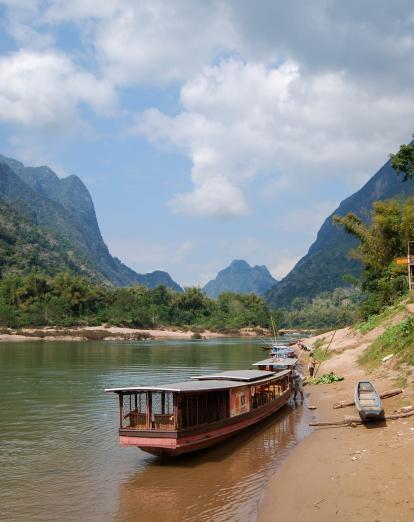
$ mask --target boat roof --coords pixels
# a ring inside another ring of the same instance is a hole
[[[193,380],[222,380],[239,381],[248,382],[268,377],[273,376],[273,372],[260,370],[229,370],[229,371],[217,373],[217,374],[204,375],[192,377]]]
[[[274,358],[270,358],[254,363],[253,362],[253,366],[293,366],[298,362],[298,358],[280,358],[272,357]]]
[[[144,392],[148,391],[159,392],[163,391],[170,392],[193,392],[213,390],[223,390],[241,387],[250,384],[263,384],[276,378],[278,379],[289,373],[287,370],[279,373],[276,375],[272,372],[266,372],[254,370],[245,370],[248,372],[253,372],[257,374],[264,374],[264,377],[254,379],[253,381],[248,381],[224,379],[215,379],[193,380],[174,383],[161,386],[146,386],[126,387],[105,389],[105,392],[123,393],[134,392]]]

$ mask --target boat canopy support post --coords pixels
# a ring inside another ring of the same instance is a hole
[[[120,427],[122,430],[123,424],[123,394],[121,393],[119,393],[119,417]]]

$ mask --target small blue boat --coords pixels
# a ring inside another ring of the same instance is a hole
[[[365,380],[367,381],[357,381],[355,388],[355,405],[362,420],[376,420],[384,418],[384,411],[380,396],[374,385],[371,381]]]

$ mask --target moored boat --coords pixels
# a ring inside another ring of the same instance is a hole
[[[282,358],[289,358],[293,357],[297,354],[296,353],[295,349],[284,346],[276,345],[271,348],[270,353],[271,357]]]
[[[174,383],[163,386],[145,386],[108,389],[104,391],[117,393],[119,400],[119,437],[121,446],[136,446],[147,452],[161,456],[174,456],[209,447],[232,436],[276,412],[286,404],[292,393],[290,370],[283,370],[276,374],[272,371],[250,370],[240,370],[196,377],[189,381]]]
[[[355,404],[360,416],[364,420],[374,420],[383,418],[384,412],[380,396],[374,385],[371,381],[365,380],[367,381],[359,381],[356,383],[354,396]]]
[[[272,357],[252,364],[260,370],[265,371],[272,371],[276,373],[285,370],[291,370],[295,367],[298,362],[298,358],[288,357]]]

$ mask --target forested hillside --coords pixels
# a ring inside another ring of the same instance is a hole
[[[61,271],[68,270],[74,273],[82,274],[93,280],[99,280],[99,276],[76,249],[70,246],[63,238],[59,238],[52,232],[34,225],[24,216],[0,199],[0,277],[13,274],[27,274],[35,269],[47,274],[51,274]]]
[[[18,161],[0,156],[0,194],[3,202],[15,211],[14,219],[19,221],[19,215],[25,218],[25,223],[37,228],[38,234],[53,234],[56,249],[63,255],[59,264],[53,265],[54,256],[50,252],[44,251],[43,258],[49,257],[48,272],[61,270],[63,258],[70,260],[68,268],[75,268],[105,282],[121,286],[138,283],[151,287],[163,284],[178,291],[182,290],[166,272],[158,271],[148,274],[138,274],[126,266],[118,259],[112,256],[103,240],[96,217],[94,206],[89,192],[81,180],[76,175],[61,179],[48,167],[28,168]],[[45,249],[49,248],[46,243],[41,243]],[[37,248],[39,252],[43,247],[39,244]],[[9,265],[11,271],[14,267]]]
[[[373,203],[395,197],[403,199],[414,194],[414,183],[403,183],[403,178],[397,176],[389,160],[385,165],[358,191],[342,202],[338,208],[326,219],[318,233],[316,241],[311,246],[307,255],[301,259],[287,276],[265,295],[272,307],[281,308],[290,307],[294,298],[305,298],[310,300],[323,292],[332,291],[336,288],[350,285],[343,278],[347,275],[360,278],[362,274],[362,264],[349,256],[349,251],[358,245],[358,241],[354,236],[345,234],[344,230],[333,223],[333,216],[337,214],[343,216],[350,212],[357,214],[365,221],[369,221]]]

